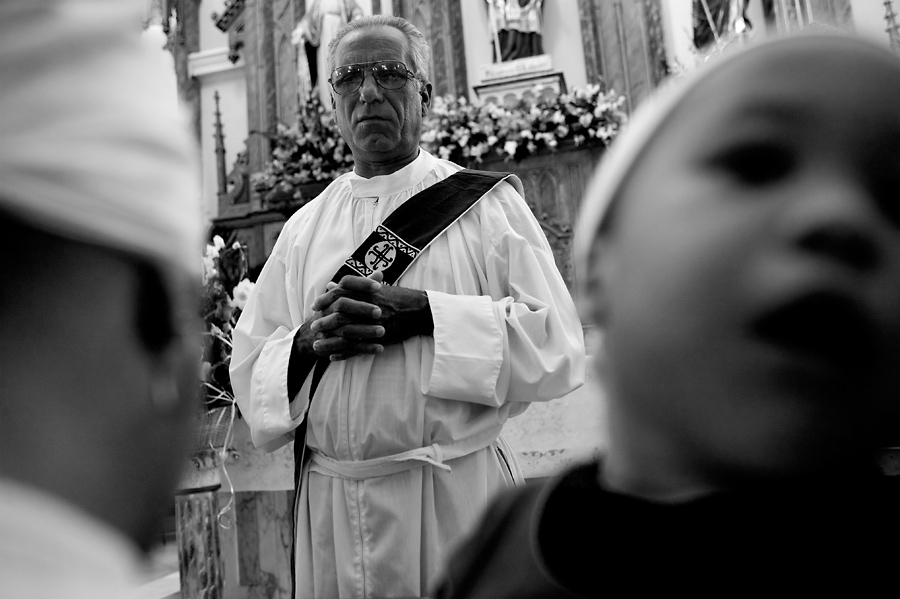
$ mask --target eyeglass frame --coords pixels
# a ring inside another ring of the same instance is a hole
[[[375,66],[380,64],[389,63],[396,63],[401,65],[405,69],[407,81],[412,80],[421,80],[418,74],[411,71],[403,61],[397,60],[378,60],[364,63],[353,63],[337,67],[332,71],[328,81],[335,93],[340,96],[354,93],[360,90],[364,82],[368,71],[371,71],[373,78],[378,86],[382,89],[390,91],[395,91],[405,87],[406,82],[401,86],[397,88],[388,88],[382,85],[376,73]],[[358,87],[352,91],[348,91],[343,94],[336,89],[333,81],[336,71],[348,67],[368,67],[363,69],[363,76]]]

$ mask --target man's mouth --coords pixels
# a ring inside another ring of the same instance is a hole
[[[872,365],[876,353],[877,326],[858,303],[843,295],[831,292],[815,292],[800,296],[766,313],[751,325],[752,334],[763,341],[804,357],[817,361],[829,367],[854,372],[862,371]]]

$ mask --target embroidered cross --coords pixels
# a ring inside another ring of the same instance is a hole
[[[365,258],[366,265],[373,271],[383,270],[389,267],[394,261],[396,257],[396,248],[389,242],[383,241],[373,245],[367,252]]]

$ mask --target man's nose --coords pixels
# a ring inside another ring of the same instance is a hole
[[[366,69],[363,75],[363,80],[360,89],[360,97],[364,102],[369,103],[375,101],[379,101],[382,97],[382,89],[375,79],[374,70]]]

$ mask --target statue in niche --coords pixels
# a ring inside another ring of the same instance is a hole
[[[301,102],[317,91],[322,105],[330,110],[330,91],[327,81],[329,75],[327,67],[327,48],[336,31],[347,22],[363,16],[363,10],[355,0],[313,0],[306,12],[294,31],[292,40],[298,47],[298,74]]]
[[[501,62],[543,54],[542,35],[543,31],[542,18],[542,0],[487,0],[489,11],[489,18],[495,62]]]

